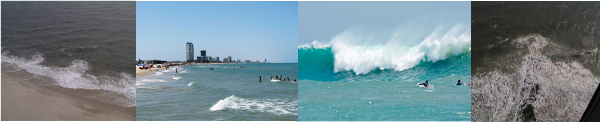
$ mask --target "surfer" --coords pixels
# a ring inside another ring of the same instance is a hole
[[[422,85],[426,87],[426,88],[430,88],[429,83],[428,85],[428,80],[426,80],[426,83],[422,83],[419,85]]]
[[[460,80],[457,81],[459,82],[455,85],[464,85],[463,82],[462,84]]]

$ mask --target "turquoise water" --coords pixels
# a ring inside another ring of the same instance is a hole
[[[393,68],[376,68],[362,74],[358,74],[353,70],[336,71],[335,51],[330,47],[319,48],[311,47],[299,47],[299,61],[298,65],[300,81],[298,82],[299,112],[298,121],[318,120],[322,121],[343,120],[385,120],[389,121],[400,120],[444,120],[471,121],[471,86],[456,86],[457,79],[467,84],[471,82],[471,54],[469,49],[457,54],[447,54],[446,58],[435,62],[424,59],[410,68],[399,71]],[[435,88],[429,89],[415,86],[419,83],[424,82],[428,79]],[[360,69],[361,65],[356,65],[354,69]]]
[[[193,120],[216,121],[220,120],[239,121],[266,120],[291,121],[297,120],[298,112],[298,84],[291,82],[270,82],[270,76],[274,74],[278,75],[282,75],[291,79],[297,78],[298,64],[220,64],[171,67],[167,70],[162,70],[143,77],[136,80],[137,94],[137,120]],[[263,75],[262,82],[259,82],[259,75]],[[175,73],[175,68],[177,68],[178,73]],[[246,68],[238,68],[242,66],[246,66]],[[209,68],[215,68],[211,71]]]

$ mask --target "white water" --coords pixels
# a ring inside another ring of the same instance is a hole
[[[267,112],[272,113],[278,115],[298,115],[297,110],[298,112],[297,103],[299,101],[291,101],[287,99],[244,99],[233,95],[218,102],[209,109],[209,110],[213,111],[217,111],[226,109],[239,110],[253,111],[260,112]]]
[[[122,100],[108,101],[125,106],[129,106],[127,107],[135,106],[136,92],[135,86],[133,86],[135,80],[133,75],[122,72],[119,77],[99,76],[95,76],[87,73],[91,68],[87,62],[82,60],[75,60],[67,67],[59,67],[40,65],[40,63],[44,61],[43,55],[39,54],[33,55],[30,59],[7,55],[9,52],[2,52],[2,62],[9,63],[27,71],[29,73],[51,77],[58,85],[65,88],[78,89],[105,90],[117,93],[125,96],[128,100]]]
[[[299,48],[324,48],[331,47],[334,54],[334,72],[347,71],[354,71],[356,75],[365,74],[378,68],[382,70],[385,69],[392,69],[399,71],[411,68],[424,61],[436,62],[447,58],[453,55],[458,55],[470,51],[471,41],[470,33],[471,33],[470,25],[465,25],[459,23],[449,27],[440,26],[419,31],[410,31],[421,25],[413,25],[401,27],[396,31],[390,34],[365,32],[358,29],[349,29],[333,37],[330,42],[326,44],[316,41],[309,44],[300,45]],[[427,25],[432,23],[423,23]]]

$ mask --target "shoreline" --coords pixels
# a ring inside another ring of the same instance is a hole
[[[2,98],[2,121],[27,120],[47,121],[51,120],[116,120],[125,121],[136,120],[136,107],[125,107],[104,102],[84,97],[91,96],[96,96],[105,91],[99,90],[71,89],[50,85],[39,85],[34,82],[46,82],[38,79],[39,77],[34,74],[30,74],[24,71],[19,71],[15,72],[1,72]]]
[[[152,71],[147,69],[146,70],[138,69],[143,66],[136,66],[136,79],[143,77],[147,75],[156,71],[162,70],[167,68],[166,67],[156,68],[149,68],[152,69]],[[175,68],[177,67],[173,67],[171,68]]]

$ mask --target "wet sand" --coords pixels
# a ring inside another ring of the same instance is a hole
[[[18,72],[1,72],[1,80],[2,78],[1,86],[2,90],[1,95],[2,101],[1,103],[2,121],[21,120],[45,120],[104,120],[119,120],[123,121],[134,120],[136,114],[135,107],[126,107],[107,103],[83,97],[85,96],[91,96],[103,92],[98,90],[92,90],[70,89],[50,85],[44,86],[28,81],[37,77],[30,74],[25,76],[22,70]]]

